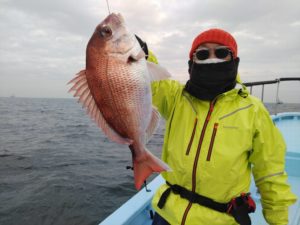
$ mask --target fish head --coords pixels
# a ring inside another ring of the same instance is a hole
[[[127,28],[123,16],[120,14],[112,13],[104,19],[96,28],[88,44],[87,53],[99,54],[108,55],[123,55],[128,53],[137,43],[137,41],[134,34],[130,33]]]

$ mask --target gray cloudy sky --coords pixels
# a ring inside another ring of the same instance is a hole
[[[158,58],[160,63],[167,68],[176,79],[184,81],[188,78],[187,71],[187,62],[189,50],[194,37],[200,32],[208,28],[217,27],[227,30],[236,38],[239,48],[239,56],[241,60],[239,70],[243,81],[266,80],[281,77],[300,77],[300,0],[254,0],[250,1],[232,0],[179,0],[110,0],[110,8],[112,12],[118,12],[123,15],[131,31],[136,33],[146,41]],[[27,97],[70,97],[66,83],[80,70],[85,67],[85,49],[88,41],[96,25],[100,23],[108,14],[106,0],[87,0],[83,1],[65,0],[53,0],[49,1],[37,0],[0,0],[0,96],[8,96],[13,95]],[[281,91],[289,102],[300,102],[300,82],[283,85]]]

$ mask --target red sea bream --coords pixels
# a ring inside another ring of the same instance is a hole
[[[91,38],[88,43],[86,53],[86,69],[79,72],[74,79],[70,81],[73,85],[70,90],[75,92],[74,97],[79,97],[79,100],[87,110],[88,113],[109,139],[120,144],[128,145],[132,152],[135,184],[136,188],[140,189],[145,179],[154,172],[160,172],[170,170],[167,165],[148,151],[145,146],[147,142],[157,127],[160,117],[158,111],[152,106],[151,91],[150,84],[152,77],[157,77],[156,72],[164,75],[164,71],[158,66],[145,60],[145,55],[134,35],[129,32],[121,15],[112,13],[102,22],[97,26]]]

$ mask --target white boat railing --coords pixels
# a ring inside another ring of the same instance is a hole
[[[276,102],[277,104],[281,104],[282,103],[279,98],[279,87],[281,82],[284,81],[300,81],[300,77],[286,77],[282,78],[278,78],[274,80],[261,81],[251,82],[247,82],[243,83],[246,87],[250,87],[250,94],[252,94],[253,85],[254,86],[262,85],[261,96],[261,101],[264,102],[264,86],[268,84],[276,84],[277,82],[276,97]]]

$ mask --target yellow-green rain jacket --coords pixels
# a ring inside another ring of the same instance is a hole
[[[286,147],[282,135],[274,125],[268,112],[260,100],[248,94],[245,88],[239,90],[234,89],[218,96],[214,104],[197,99],[184,91],[184,85],[172,80],[164,80],[152,82],[153,103],[166,120],[166,128],[162,156],[163,160],[172,168],[172,172],[165,172],[161,175],[171,184],[177,184],[221,203],[226,203],[243,193],[249,192],[251,169],[262,198],[263,213],[267,222],[273,225],[288,225],[288,206],[296,201],[295,195],[291,193],[290,187],[287,183],[287,175],[285,171],[285,155]],[[154,209],[172,225],[182,224],[191,225],[236,225],[234,218],[226,213],[221,213],[197,204],[192,204],[172,192],[167,199],[166,203],[162,209],[158,208],[157,204],[162,194],[169,186],[165,184],[159,188],[152,201]]]
[[[147,61],[157,64],[158,64],[157,58],[156,57],[152,51],[148,50],[148,54]]]

